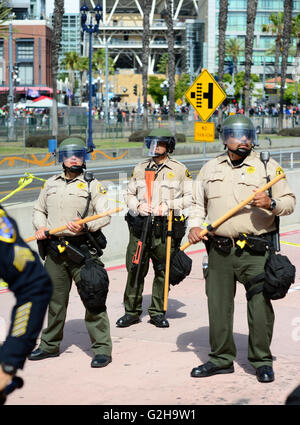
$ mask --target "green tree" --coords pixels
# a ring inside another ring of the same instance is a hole
[[[175,42],[173,22],[173,0],[166,0],[166,8],[161,14],[166,23],[167,29],[168,56],[168,72],[169,94],[169,112],[168,114],[169,124],[172,131],[175,135],[176,128],[175,130],[175,51],[174,46]]]
[[[142,43],[143,47],[142,58],[142,79],[143,101],[144,110],[143,113],[143,128],[145,131],[148,127],[148,103],[147,99],[148,95],[148,71],[150,52],[150,13],[152,4],[152,0],[144,0],[143,9],[144,13],[143,14],[143,34]]]
[[[226,60],[230,59],[233,63],[233,65],[234,73],[237,74],[237,69],[238,61],[241,55],[244,50],[243,42],[242,41],[235,38],[231,38],[225,41],[225,48]]]
[[[239,100],[240,98],[240,93],[243,88],[244,88],[245,82],[245,73],[246,72],[242,71],[234,75],[234,82],[235,84],[234,89],[235,87],[234,97]],[[253,90],[255,85],[254,83],[256,82],[260,82],[260,80],[259,76],[255,74],[251,74],[250,81],[250,91],[249,89],[250,95]],[[226,82],[231,83],[232,81],[232,75],[228,74],[224,74],[224,76],[223,81]]]
[[[92,68],[94,72],[101,73],[105,74],[105,49],[97,49],[97,50],[93,52],[92,63]],[[111,75],[114,71],[114,63],[113,58],[108,55],[108,71]]]
[[[80,56],[76,65],[76,69],[79,73],[79,91],[80,95],[79,96],[79,103],[81,106],[83,95],[83,87],[85,83],[86,77],[87,72],[88,74],[89,68],[89,58],[84,56],[81,57]]]
[[[298,104],[298,87],[299,71],[300,51],[300,14],[299,14],[293,18],[292,23],[292,36],[295,37],[296,41],[295,63],[296,84],[295,87],[295,101],[297,106]]]
[[[283,125],[283,115],[284,93],[287,68],[288,52],[290,47],[292,27],[292,20],[293,0],[284,0],[284,22],[283,35],[282,50],[281,73],[280,99],[280,103],[279,126],[279,130],[281,130]]]
[[[72,93],[74,99],[75,79],[75,71],[77,68],[77,64],[79,60],[79,56],[77,52],[76,51],[72,51],[70,52],[66,52],[64,57],[62,61],[61,62],[61,66],[63,66],[67,71],[68,69],[68,77],[70,85],[70,89]],[[71,107],[72,103],[72,99],[73,98],[69,97],[69,104]]]
[[[284,103],[293,105],[296,99],[295,92],[296,87],[295,84],[288,84],[286,90],[285,88],[284,97]]]
[[[219,12],[218,25],[219,35],[218,58],[218,79],[222,87],[224,70],[225,48],[225,40],[227,23],[228,9],[228,0],[220,0],[219,5]],[[218,116],[218,121],[220,125],[222,121],[222,112]]]
[[[244,90],[245,112],[248,116],[250,105],[250,89],[251,75],[252,57],[253,53],[254,31],[254,27],[256,15],[258,0],[247,0],[247,23],[245,45],[245,70],[244,83],[245,81]]]
[[[162,54],[158,63],[157,66],[158,73],[162,74],[166,74],[164,75],[168,76],[168,53],[163,53],[165,54]]]
[[[53,96],[52,119],[52,134],[55,139],[57,139],[58,133],[58,121],[57,98],[57,78],[58,70],[59,54],[61,45],[62,31],[62,24],[64,12],[64,0],[54,0],[53,25],[54,30],[53,34],[52,45],[52,80]]]
[[[269,17],[270,24],[263,24],[262,27],[262,32],[264,32],[271,33],[274,37],[275,35],[275,56],[274,71],[274,75],[277,81],[278,76],[279,72],[279,60],[282,47],[283,24],[284,20],[284,14],[283,12],[280,12],[276,13],[272,13]]]
[[[179,97],[181,100],[184,96],[185,92],[186,92],[190,85],[190,78],[189,74],[183,74],[178,80],[175,87],[175,95],[176,101]]]
[[[0,3],[0,31],[1,37],[7,38],[7,33],[8,29],[7,25],[5,25],[7,21],[11,19],[10,16],[11,11],[12,9],[7,7],[4,3]]]
[[[163,101],[163,97],[164,93],[161,87],[160,86],[161,83],[163,83],[164,79],[156,77],[157,76],[149,76],[148,83],[148,92],[151,96],[153,99],[155,103],[162,105]]]

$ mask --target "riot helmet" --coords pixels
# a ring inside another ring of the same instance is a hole
[[[157,157],[162,155],[155,153],[157,145],[161,142],[166,144],[166,153],[172,153],[175,148],[175,139],[173,135],[168,128],[157,128],[150,131],[149,135],[145,137],[144,142],[144,155],[146,156]]]
[[[224,120],[223,125],[220,132],[224,145],[228,143],[234,143],[235,140],[239,142],[244,136],[249,141],[250,141],[253,146],[257,146],[257,137],[255,128],[250,118],[243,115],[232,115]]]
[[[63,168],[68,171],[76,173],[78,172],[82,172],[86,166],[85,162],[87,158],[87,150],[85,142],[81,138],[71,137],[64,140],[59,146],[59,162],[63,162]],[[64,161],[72,157],[75,156],[83,161],[82,165],[76,165],[69,167],[65,167]]]

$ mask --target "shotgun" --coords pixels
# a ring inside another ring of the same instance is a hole
[[[136,271],[134,284],[134,288],[137,288],[139,276],[141,268],[144,250],[148,235],[152,222],[152,215],[150,214],[145,219],[140,240],[138,241],[136,251],[133,257],[132,261],[132,265],[137,266]],[[146,167],[145,171],[145,175],[147,194],[147,202],[150,206],[152,195],[153,183],[155,179],[155,170]]]

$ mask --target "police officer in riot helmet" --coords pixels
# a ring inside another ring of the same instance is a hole
[[[45,260],[45,267],[52,279],[54,288],[48,315],[48,327],[43,330],[39,347],[30,354],[29,360],[40,360],[50,357],[58,357],[63,331],[72,281],[74,280],[81,299],[86,309],[85,318],[86,325],[91,341],[94,357],[91,363],[91,367],[106,367],[111,361],[112,346],[109,321],[105,305],[108,288],[108,276],[100,258],[106,245],[106,240],[101,229],[110,223],[110,217],[106,216],[85,225],[78,223],[78,219],[105,212],[108,208],[106,192],[100,182],[95,179],[91,173],[83,172],[86,167],[87,151],[84,141],[79,138],[71,137],[64,140],[59,147],[59,160],[63,167],[63,172],[47,180],[34,207],[33,224],[36,230],[35,235],[39,242],[40,254]],[[48,229],[60,227],[64,225],[68,226],[65,230],[49,237]]]
[[[148,157],[135,167],[127,187],[125,198],[129,210],[126,219],[129,228],[130,236],[126,254],[126,265],[128,273],[126,286],[124,294],[124,300],[125,314],[116,323],[118,327],[126,327],[139,322],[139,318],[142,312],[142,296],[144,285],[144,280],[148,272],[150,259],[152,260],[155,275],[153,282],[151,303],[148,309],[150,319],[150,323],[160,328],[166,328],[170,326],[163,309],[167,226],[167,216],[171,208],[174,212],[173,226],[174,231],[172,235],[172,251],[177,247],[185,233],[185,220],[182,214],[182,210],[190,205],[192,195],[191,178],[190,174],[184,165],[169,156],[175,149],[175,139],[172,133],[166,128],[159,128],[151,131],[144,141],[144,155]],[[146,219],[150,214],[153,218],[146,241],[136,288],[134,284],[136,277],[136,268],[132,261],[134,256],[146,222],[150,223]],[[151,205],[147,202],[145,170],[150,168],[155,171],[155,179],[152,194]]]
[[[256,371],[257,381],[265,383],[274,381],[273,360],[270,348],[274,323],[274,313],[270,298],[264,297],[263,288],[264,284],[263,279],[257,282],[257,276],[264,276],[264,267],[269,255],[269,247],[273,245],[273,237],[276,232],[276,215],[287,215],[293,212],[295,204],[295,197],[288,184],[286,179],[282,179],[272,186],[272,194],[264,192],[257,192],[252,202],[204,237],[200,236],[204,222],[212,223],[225,214],[270,180],[283,171],[279,164],[271,157],[266,164],[252,148],[257,144],[255,127],[248,117],[241,115],[233,115],[224,120],[221,136],[227,152],[207,162],[201,169],[194,183],[193,202],[189,219],[189,242],[196,243],[204,239],[208,254],[208,268],[205,273],[206,283],[206,294],[208,299],[210,346],[209,361],[191,370],[191,376],[197,378],[234,372],[234,362],[236,351],[232,330],[235,291],[237,281],[243,284],[246,291],[249,334],[248,359]]]

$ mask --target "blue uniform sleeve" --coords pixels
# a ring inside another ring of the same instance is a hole
[[[36,340],[41,330],[46,310],[52,294],[52,284],[49,276],[45,270],[37,254],[33,251],[29,247],[20,236],[15,221],[7,216],[4,210],[0,206],[0,276],[4,281],[8,283],[9,288],[14,294],[16,298],[16,303],[12,311],[10,328],[7,338],[0,349],[0,363],[4,362],[18,368],[23,368],[27,356],[33,349],[36,343]]]

